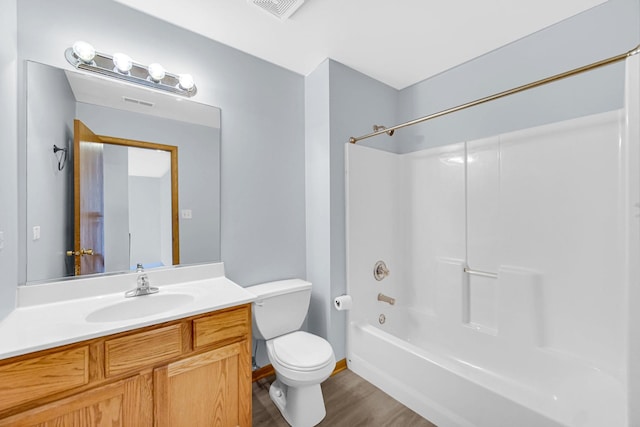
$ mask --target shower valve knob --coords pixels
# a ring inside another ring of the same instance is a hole
[[[375,279],[379,281],[383,280],[386,277],[390,274],[390,272],[386,265],[383,261],[378,261],[374,266],[373,274]]]

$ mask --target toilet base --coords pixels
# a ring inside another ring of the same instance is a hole
[[[285,419],[292,427],[312,427],[318,424],[324,419],[326,412],[320,384],[316,384],[302,387],[291,387],[284,384],[277,378],[271,385],[269,391],[270,398],[278,408]]]

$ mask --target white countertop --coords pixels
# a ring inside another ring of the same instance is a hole
[[[160,287],[159,293],[125,299],[123,290],[135,287],[135,273],[109,277],[101,277],[97,280],[87,279],[41,285],[40,289],[27,287],[19,299],[18,307],[0,322],[0,360],[16,356],[120,332],[252,302],[255,296],[222,275],[224,269],[215,264],[214,273],[199,266],[198,275],[187,269],[174,269],[167,273],[148,271],[152,286]],[[154,303],[168,300],[173,293],[190,296],[178,305],[154,314],[128,319],[114,318],[110,321],[89,321],[93,312],[120,303],[132,304],[141,303],[147,307],[152,307]],[[77,289],[82,289],[82,298],[69,299],[65,296]],[[110,286],[116,289],[111,293],[104,293]],[[176,281],[181,275],[189,281]],[[86,290],[96,283],[94,292]],[[179,283],[168,283],[168,277]]]

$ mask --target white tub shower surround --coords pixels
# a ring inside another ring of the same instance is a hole
[[[350,368],[441,427],[452,426],[506,427],[511,426],[631,427],[636,408],[629,406],[637,385],[631,378],[637,363],[630,356],[629,338],[633,327],[627,298],[637,294],[638,226],[639,208],[638,114],[635,94],[624,109],[468,142],[399,155],[351,144],[347,144],[347,223],[348,291],[354,302],[348,317],[347,357]],[[392,274],[378,282],[371,273],[377,260],[384,260]],[[466,274],[464,268],[497,274],[496,278]],[[376,300],[379,292],[397,299],[394,306]]]

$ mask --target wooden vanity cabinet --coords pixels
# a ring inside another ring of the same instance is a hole
[[[155,405],[155,417],[157,427],[182,426],[227,426],[250,425],[252,421],[246,415],[251,413],[251,383],[240,383],[238,374],[242,367],[242,343],[236,343],[187,358],[154,370],[154,380],[156,396]],[[250,399],[242,399],[248,393]],[[200,396],[199,400],[193,397]]]
[[[151,413],[145,413],[144,406],[141,401],[144,397],[150,398],[151,393],[142,391],[144,380],[142,376],[138,376],[94,388],[57,401],[42,405],[7,418],[0,421],[0,425],[5,426],[23,427],[30,426],[52,427],[56,426],[73,427],[97,426],[101,427],[122,426],[152,426]]]
[[[0,426],[63,426],[68,427],[103,426],[141,427],[146,426],[251,426],[251,321],[250,304],[196,316],[0,361]]]

